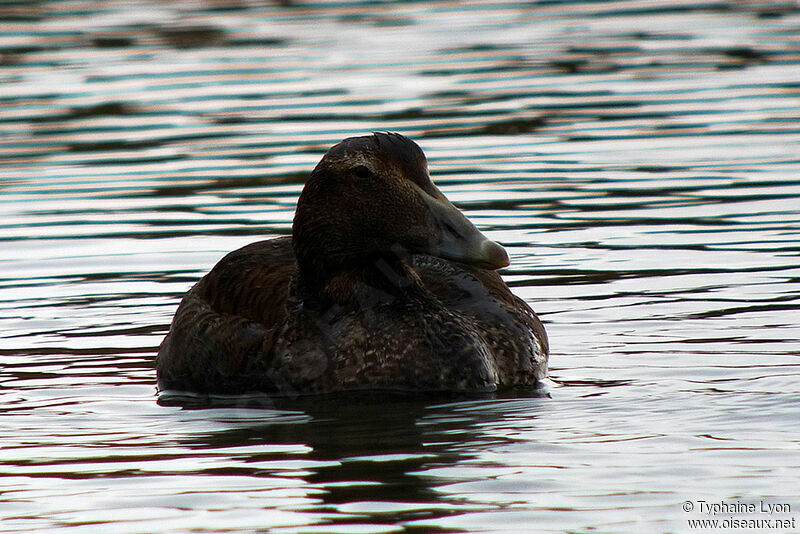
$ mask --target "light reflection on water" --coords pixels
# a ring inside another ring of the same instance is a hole
[[[800,12],[792,2],[645,3],[567,2],[524,5],[435,3],[252,5],[225,2],[142,4],[91,2],[0,6],[0,63],[0,403],[0,532],[69,528],[86,532],[225,531],[565,531],[688,531],[684,500],[786,502],[799,511],[797,446],[800,265]],[[513,255],[504,278],[546,321],[553,351],[549,396],[482,399],[298,400],[273,406],[263,398],[211,409],[182,409],[155,404],[153,356],[182,294],[225,253],[259,238],[287,234],[303,179],[327,147],[347,136],[375,130],[399,130],[422,144],[441,189]]]

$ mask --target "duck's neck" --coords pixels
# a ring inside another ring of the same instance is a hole
[[[298,296],[309,303],[313,302],[323,306],[333,304],[361,307],[411,298],[422,290],[422,284],[417,274],[404,259],[394,254],[386,254],[357,257],[348,257],[336,256],[333,261],[328,257],[321,255],[298,257],[298,276],[295,290]]]
[[[298,278],[294,287],[298,297],[310,302],[352,304],[354,299],[362,303],[366,294],[387,295],[387,299],[404,298],[422,286],[418,276],[408,263],[406,254],[401,249],[393,250],[381,239],[360,228],[352,227],[352,217],[340,206],[331,206],[327,200],[332,182],[314,171],[299,198],[292,229],[292,242],[298,266]]]

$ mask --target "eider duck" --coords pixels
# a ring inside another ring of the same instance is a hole
[[[349,138],[330,148],[312,172],[298,200],[291,236],[256,242],[228,254],[184,296],[157,354],[158,389],[208,394],[240,394],[252,392],[287,395],[352,391],[489,392],[512,386],[534,386],[547,374],[548,342],[544,326],[526,303],[511,292],[496,270],[510,264],[505,249],[482,234],[432,183],[424,153],[412,140],[392,132]]]

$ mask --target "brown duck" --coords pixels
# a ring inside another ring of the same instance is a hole
[[[348,138],[330,149],[314,169],[298,200],[292,236],[257,242],[228,254],[185,295],[159,351],[157,361],[159,389],[224,394],[263,392],[280,395],[365,390],[444,391],[486,392],[509,386],[533,386],[547,374],[548,342],[543,325],[526,303],[512,294],[496,270],[510,264],[503,247],[485,237],[432,183],[423,151],[412,141],[396,133],[376,133],[369,136]]]

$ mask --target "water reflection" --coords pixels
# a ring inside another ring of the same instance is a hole
[[[459,503],[437,489],[442,481],[440,476],[426,476],[426,472],[453,469],[457,479],[458,464],[476,457],[477,452],[507,443],[507,439],[486,436],[482,431],[483,426],[497,424],[502,418],[519,410],[519,404],[512,409],[500,402],[459,402],[433,405],[428,401],[397,398],[376,402],[376,398],[348,399],[302,399],[291,404],[302,411],[304,421],[277,421],[260,422],[257,415],[245,425],[235,419],[236,427],[185,437],[179,444],[200,455],[209,450],[252,450],[252,453],[238,455],[238,467],[229,472],[238,476],[259,478],[288,477],[301,482],[310,498],[305,507],[307,512],[327,514],[326,521],[348,523],[358,522],[391,525],[435,519],[477,509],[474,505]],[[294,450],[297,459],[287,461],[286,450]],[[538,403],[538,399],[529,399],[525,404]]]

